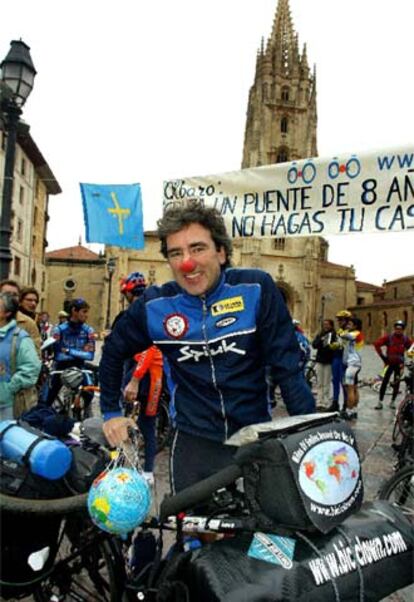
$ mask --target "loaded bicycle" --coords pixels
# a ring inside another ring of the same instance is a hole
[[[41,517],[56,520],[59,524],[47,546],[52,552],[36,576],[17,583],[2,578],[2,587],[14,587],[14,594],[31,592],[36,600],[106,600],[110,601],[139,600],[175,601],[182,600],[248,600],[254,602],[260,600],[376,600],[412,582],[411,563],[413,539],[409,524],[401,513],[386,502],[374,502],[360,507],[362,492],[358,457],[350,427],[336,417],[314,415],[259,425],[254,429],[256,440],[239,445],[234,464],[174,496],[165,498],[158,513],[139,527],[137,532],[125,540],[94,528],[85,511],[86,494],[55,500],[24,500],[1,494],[2,510],[19,519],[26,514],[33,523]],[[134,571],[125,552],[136,539],[147,542],[152,551],[145,565]],[[320,478],[327,479],[329,474],[334,484],[341,474],[344,484],[326,504],[328,491],[322,492]],[[172,529],[176,532],[175,543],[163,550],[166,533]],[[205,532],[226,535],[207,544],[200,535]],[[89,440],[89,445],[102,449],[101,442]],[[329,459],[330,463],[318,462],[317,458]]]

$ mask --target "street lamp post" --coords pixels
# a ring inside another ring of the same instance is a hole
[[[109,330],[111,325],[110,314],[111,316],[111,306],[112,284],[112,280],[116,267],[116,259],[110,256],[107,262],[108,278],[108,292],[107,305],[106,324],[105,326],[106,330]]]
[[[36,72],[30,56],[30,48],[21,40],[11,42],[11,47],[7,55],[0,65],[1,72],[0,89],[0,115],[4,130],[7,134],[7,142],[5,156],[4,175],[0,223],[0,280],[8,278],[10,265],[12,258],[10,249],[13,181],[18,125],[22,112],[22,108],[32,89]]]

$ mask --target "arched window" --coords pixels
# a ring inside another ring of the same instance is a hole
[[[371,327],[372,325],[372,317],[371,312],[368,312],[367,316],[368,318],[368,327]]]
[[[289,88],[287,87],[283,87],[281,91],[281,100],[284,101],[288,101],[289,99]]]
[[[281,133],[285,133],[285,135],[288,131],[288,120],[286,116],[282,117],[280,124]]]
[[[383,314],[383,324],[385,328],[388,326],[388,316],[386,311],[384,311]]]

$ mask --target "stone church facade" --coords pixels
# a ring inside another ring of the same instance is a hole
[[[298,46],[298,37],[294,29],[288,0],[279,0],[271,33],[266,45],[262,44],[257,56],[255,78],[249,94],[243,153],[242,168],[253,167],[317,156],[317,122],[316,75],[309,67],[305,45],[301,51]],[[322,317],[333,317],[338,309],[356,304],[355,272],[353,268],[334,264],[328,261],[328,242],[320,237],[291,237],[268,239],[235,239],[234,265],[242,267],[258,267],[269,272],[277,283],[285,297],[292,316],[300,320],[306,332],[312,335],[318,330]],[[111,247],[106,247],[106,255],[117,257],[116,278],[135,270],[142,271],[150,282],[162,283],[171,277],[168,267],[159,252],[159,242],[154,232],[145,232],[145,251],[133,252]],[[112,290],[111,307],[115,313],[121,302],[117,290]]]
[[[270,37],[258,50],[255,74],[248,101],[242,164],[244,168],[296,160],[317,155],[317,96],[315,71],[310,69],[305,45],[301,51],[298,46],[298,36],[294,29],[288,0],[279,0]],[[328,262],[328,242],[320,236],[256,239],[234,239],[233,265],[243,267],[258,267],[269,272],[283,293],[292,316],[300,321],[306,333],[312,337],[317,331],[323,318],[332,318],[339,309],[356,305],[356,288],[354,268]],[[145,235],[145,248],[141,252],[106,246],[104,257],[98,258],[85,257],[75,265],[82,274],[97,270],[103,277],[103,287],[83,285],[83,278],[79,278],[79,286],[76,295],[97,297],[91,300],[93,321],[99,331],[107,323],[108,307],[111,320],[123,306],[124,301],[119,292],[119,279],[133,271],[142,271],[150,283],[161,284],[171,278],[169,267],[159,252],[160,245],[156,233],[147,231]],[[58,257],[48,253],[48,269],[60,270],[59,276],[50,274],[49,282],[59,282],[60,293],[55,289],[48,297],[60,303],[69,294],[62,289],[63,280],[72,276],[70,269],[66,270],[62,253]],[[116,259],[116,268],[111,280],[106,270],[107,261],[112,257]],[[69,269],[74,267],[74,256],[69,258]]]

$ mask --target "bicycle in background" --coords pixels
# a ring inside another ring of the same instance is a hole
[[[406,393],[396,409],[392,437],[393,441],[392,446],[395,453],[396,459],[394,466],[394,473],[382,486],[378,494],[379,498],[387,500],[399,507],[414,524],[414,407],[413,381],[414,369],[414,362],[411,360],[406,364],[407,370],[403,379],[406,384]]]

